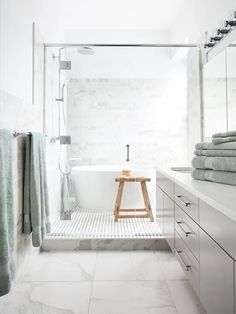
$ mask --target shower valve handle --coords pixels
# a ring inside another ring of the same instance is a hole
[[[130,161],[129,157],[130,158],[129,154],[129,150],[130,146],[128,143],[126,146],[127,151],[126,160],[128,162]]]

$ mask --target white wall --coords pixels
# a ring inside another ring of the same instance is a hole
[[[31,103],[32,89],[32,23],[35,22],[42,33],[45,41],[57,40],[62,41],[64,40],[63,33],[57,26],[59,23],[60,15],[56,13],[60,8],[60,2],[53,0],[49,1],[43,0],[38,1],[28,0],[23,0],[19,1],[15,0],[0,0],[0,30],[1,34],[0,39],[0,88],[5,91],[27,102]]]
[[[49,2],[44,0],[39,1],[27,0],[18,1],[16,0],[1,0],[0,3],[0,128],[5,128],[10,130],[25,131],[34,131],[43,132],[43,103],[42,99],[43,93],[42,85],[43,71],[43,41],[42,37],[47,40],[53,37],[53,30],[56,25],[57,18],[55,14],[53,27],[50,27],[52,15],[56,12],[57,7],[53,10],[52,2],[56,5],[56,1]],[[32,246],[29,240],[28,245],[29,251],[25,246],[25,239],[22,234],[22,207],[23,185],[23,164],[24,144],[21,138],[12,138],[13,150],[14,182],[15,222],[17,258],[21,261],[26,257],[29,257]],[[43,36],[39,36],[39,32],[37,30],[35,41],[36,39],[35,59],[36,63],[35,72],[35,103],[32,105],[32,49],[33,45],[32,36],[32,23],[36,21],[37,29],[41,27],[43,30]],[[58,185],[60,181],[54,181],[54,188]],[[57,31],[54,38],[60,37]],[[55,152],[49,152],[54,156]],[[48,167],[50,173],[52,168]]]
[[[224,21],[233,14],[236,7],[236,3],[235,0],[197,0],[185,0],[170,28],[171,36],[171,40],[174,42],[182,42],[186,41],[194,43],[199,41],[199,40],[206,31],[211,35],[215,34],[216,29],[220,27],[224,26]]]

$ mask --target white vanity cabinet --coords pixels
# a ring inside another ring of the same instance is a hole
[[[200,228],[200,300],[204,308],[208,314],[234,314],[234,263],[232,258],[228,256],[228,254],[204,231]]]
[[[173,182],[169,179],[161,174],[157,172],[157,188],[156,193],[157,197],[156,201],[157,205],[157,221],[159,221],[159,226],[169,245],[173,252],[174,248],[174,230],[175,230],[174,226],[175,222],[174,217],[174,182]]]
[[[207,314],[236,314],[236,218],[231,218],[228,214],[228,207],[234,214],[234,207],[236,213],[236,187],[232,187],[211,183],[207,183],[203,182],[183,179],[183,183],[179,182],[181,178],[176,175],[177,180],[168,173],[167,178],[164,174],[158,178],[160,179],[157,190],[157,200],[163,204],[163,220],[160,219],[161,229],[163,225],[163,233],[172,251],[174,251],[177,259],[185,272],[188,279],[192,287],[196,293]],[[219,205],[216,205],[220,203],[225,208],[223,211]]]
[[[163,235],[164,228],[163,230],[164,224],[164,211],[163,213],[164,206],[163,201],[164,203],[164,193],[157,185],[156,192],[156,220],[158,224],[159,228]]]
[[[163,209],[164,217],[163,221],[164,225],[163,229],[163,234],[170,247],[172,251],[174,250],[175,226],[174,228],[175,223],[174,212],[175,212],[174,207],[174,202],[169,196],[164,193],[164,203],[163,201],[164,207]]]

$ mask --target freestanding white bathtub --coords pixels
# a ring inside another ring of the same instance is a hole
[[[72,186],[78,206],[82,209],[100,211],[113,211],[115,203],[118,186],[118,183],[114,181],[116,177],[120,176],[123,169],[131,170],[134,175],[139,176],[146,176],[151,178],[151,182],[147,183],[150,201],[152,206],[153,216],[156,217],[156,172],[155,168],[149,168],[137,166],[124,166],[120,165],[116,166],[102,166],[78,166],[72,167],[71,172]],[[144,201],[143,201],[140,183],[126,183],[124,188],[122,204],[121,203],[122,208],[144,208]]]

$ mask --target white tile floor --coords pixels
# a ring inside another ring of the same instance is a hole
[[[114,314],[198,314],[204,313],[199,305],[198,301],[175,257],[169,252],[137,251],[122,252],[116,251],[111,252],[95,251],[80,251],[76,252],[56,252],[42,253],[34,258],[28,268],[16,279],[10,294],[0,299],[0,314]]]

